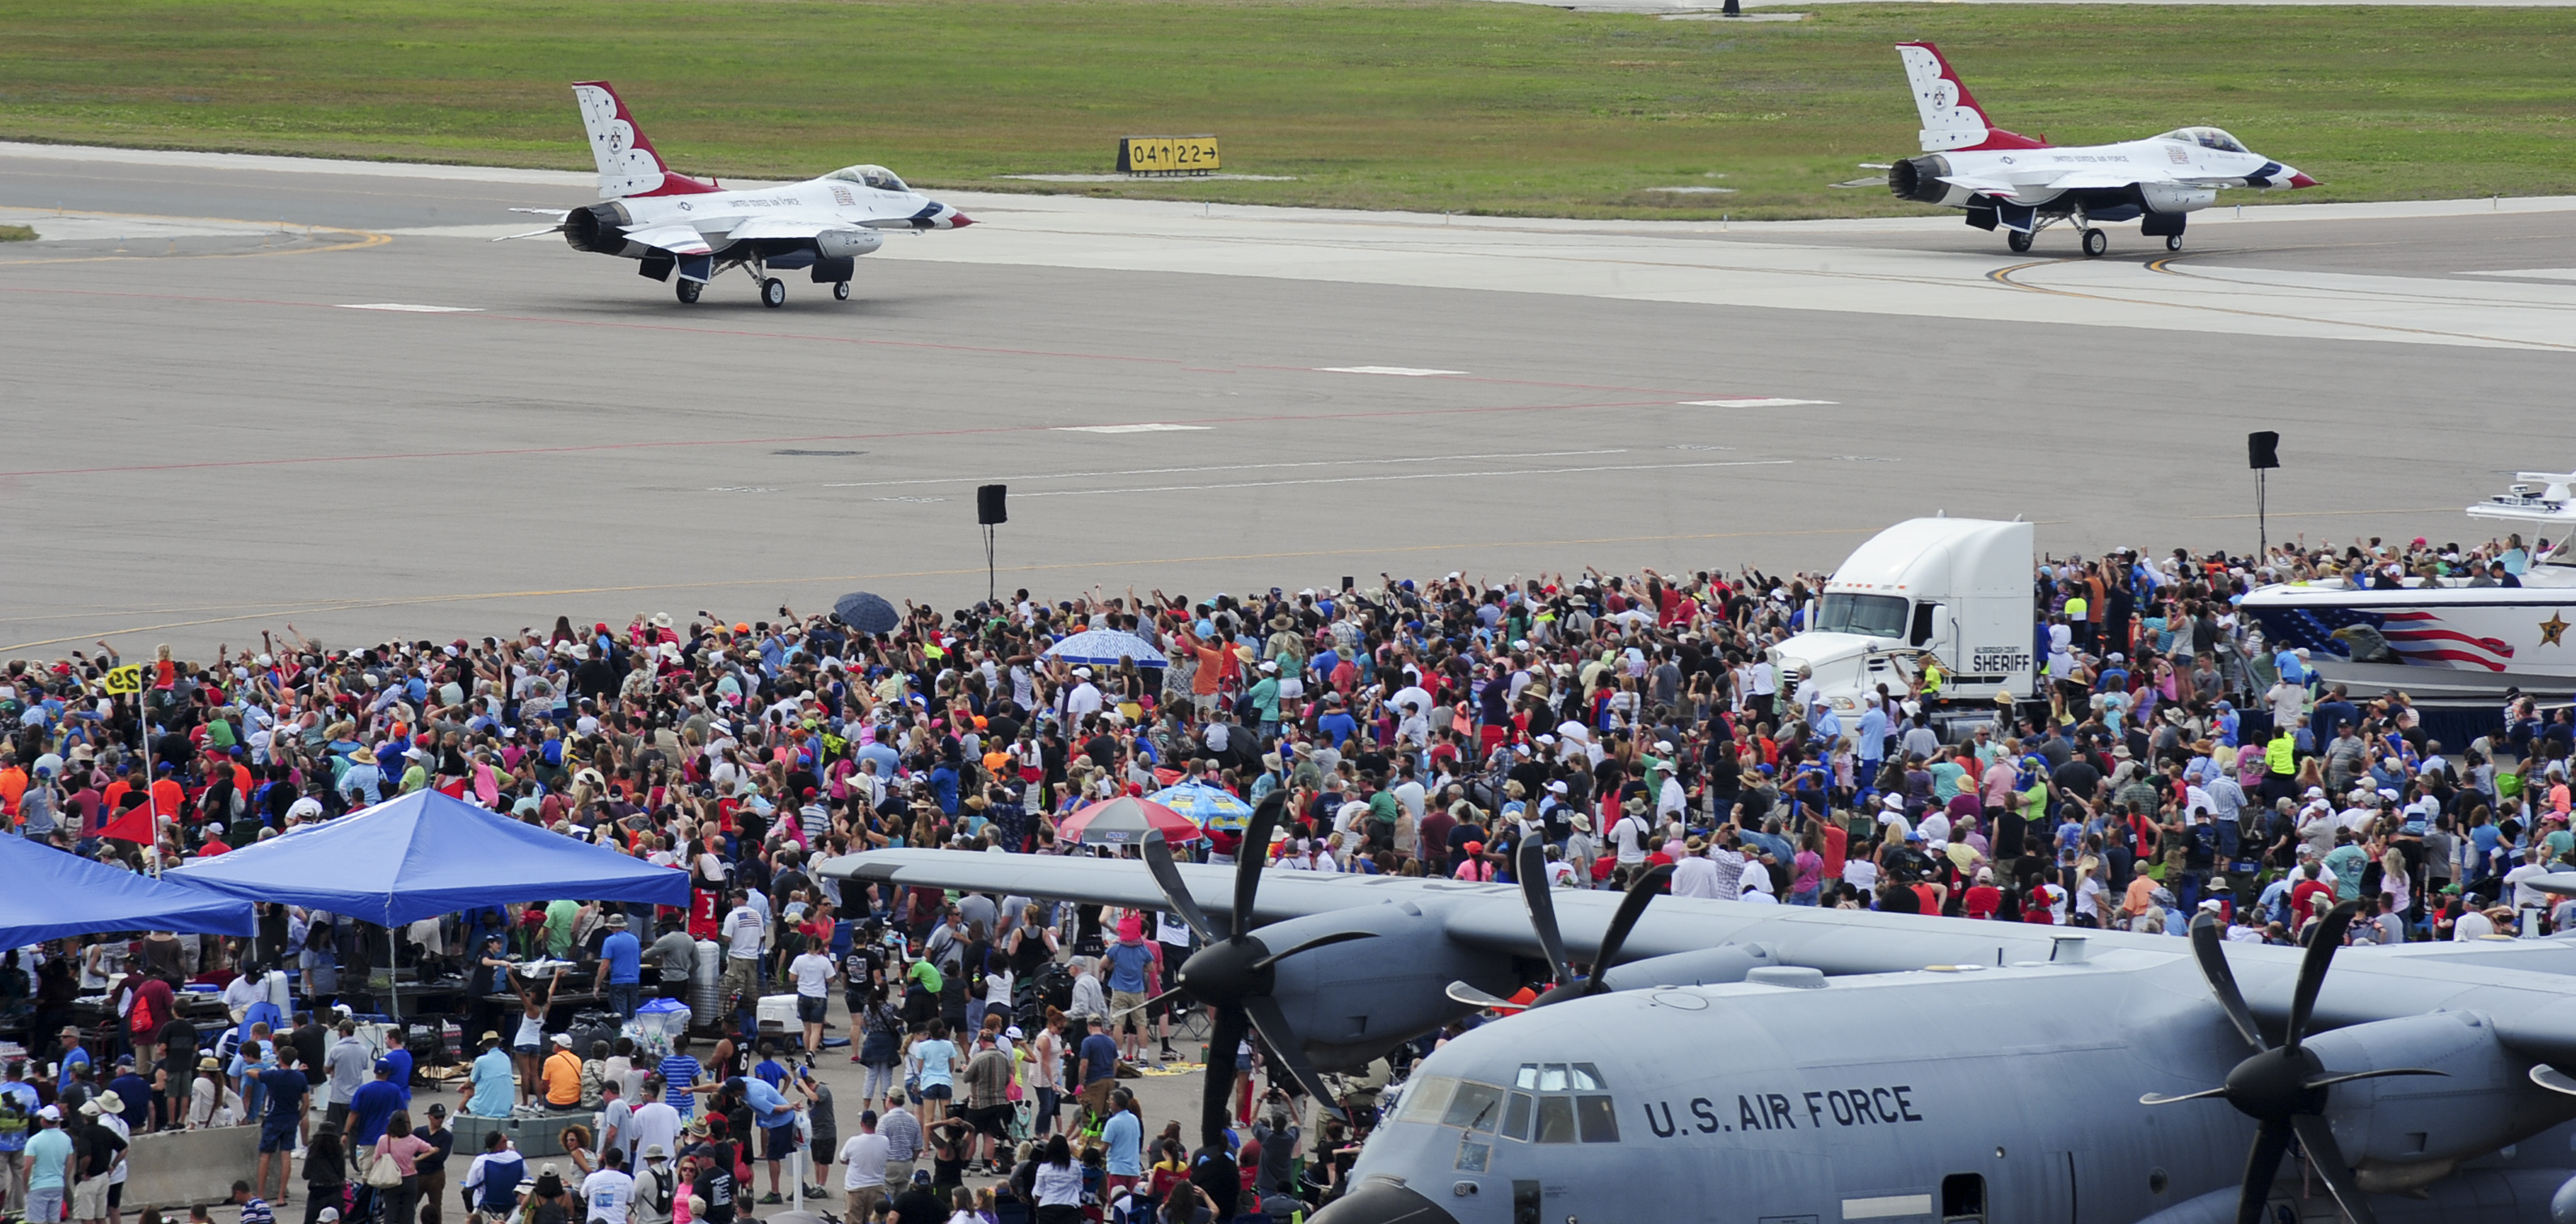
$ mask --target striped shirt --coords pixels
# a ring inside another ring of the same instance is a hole
[[[701,1064],[691,1056],[675,1054],[663,1058],[657,1069],[666,1086],[664,1101],[673,1107],[685,1118],[693,1114],[695,1095],[689,1091],[702,1074]]]
[[[275,1224],[275,1216],[272,1208],[265,1200],[252,1196],[240,1209],[240,1224]]]

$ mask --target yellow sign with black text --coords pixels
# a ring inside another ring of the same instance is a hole
[[[1117,168],[1121,173],[1175,175],[1212,173],[1220,169],[1218,140],[1212,135],[1166,137],[1124,137],[1119,144]]]
[[[103,692],[113,695],[118,695],[138,693],[141,688],[141,670],[139,665],[126,665],[111,669],[106,674],[102,683]]]

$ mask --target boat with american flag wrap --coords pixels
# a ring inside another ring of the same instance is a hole
[[[2576,682],[2576,569],[2576,552],[2568,547],[2576,526],[2576,473],[2521,472],[2509,492],[2466,509],[2473,518],[2522,522],[2538,539],[2518,585],[2475,585],[2466,578],[2405,578],[2399,587],[2360,589],[2342,579],[2264,586],[2244,597],[2242,611],[2256,620],[2272,648],[2305,647],[2321,676],[2358,694],[2400,689],[2419,701],[2453,703],[2497,700],[2510,690],[2563,700]]]

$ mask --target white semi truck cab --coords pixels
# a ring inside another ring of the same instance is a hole
[[[2035,650],[2034,531],[2031,523],[1932,517],[1897,523],[1863,544],[1832,574],[1811,611],[1810,628],[1772,647],[1768,653],[1785,693],[1795,693],[1797,670],[1805,667],[1846,728],[1855,727],[1864,695],[1883,685],[1899,697],[1919,682],[1925,660],[1937,660],[1943,680],[1927,711],[1945,738],[1995,717],[2001,693],[2021,702],[2036,698],[2040,657]],[[1805,714],[1783,707],[1783,720]]]

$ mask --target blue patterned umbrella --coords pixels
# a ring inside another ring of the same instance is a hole
[[[1188,818],[1201,827],[1233,831],[1245,829],[1254,808],[1242,799],[1218,787],[1203,783],[1183,783],[1152,793],[1148,798]]]
[[[1047,656],[1085,665],[1114,666],[1125,657],[1144,667],[1160,667],[1166,665],[1166,658],[1152,643],[1137,635],[1115,630],[1088,630],[1064,637],[1045,652]]]

